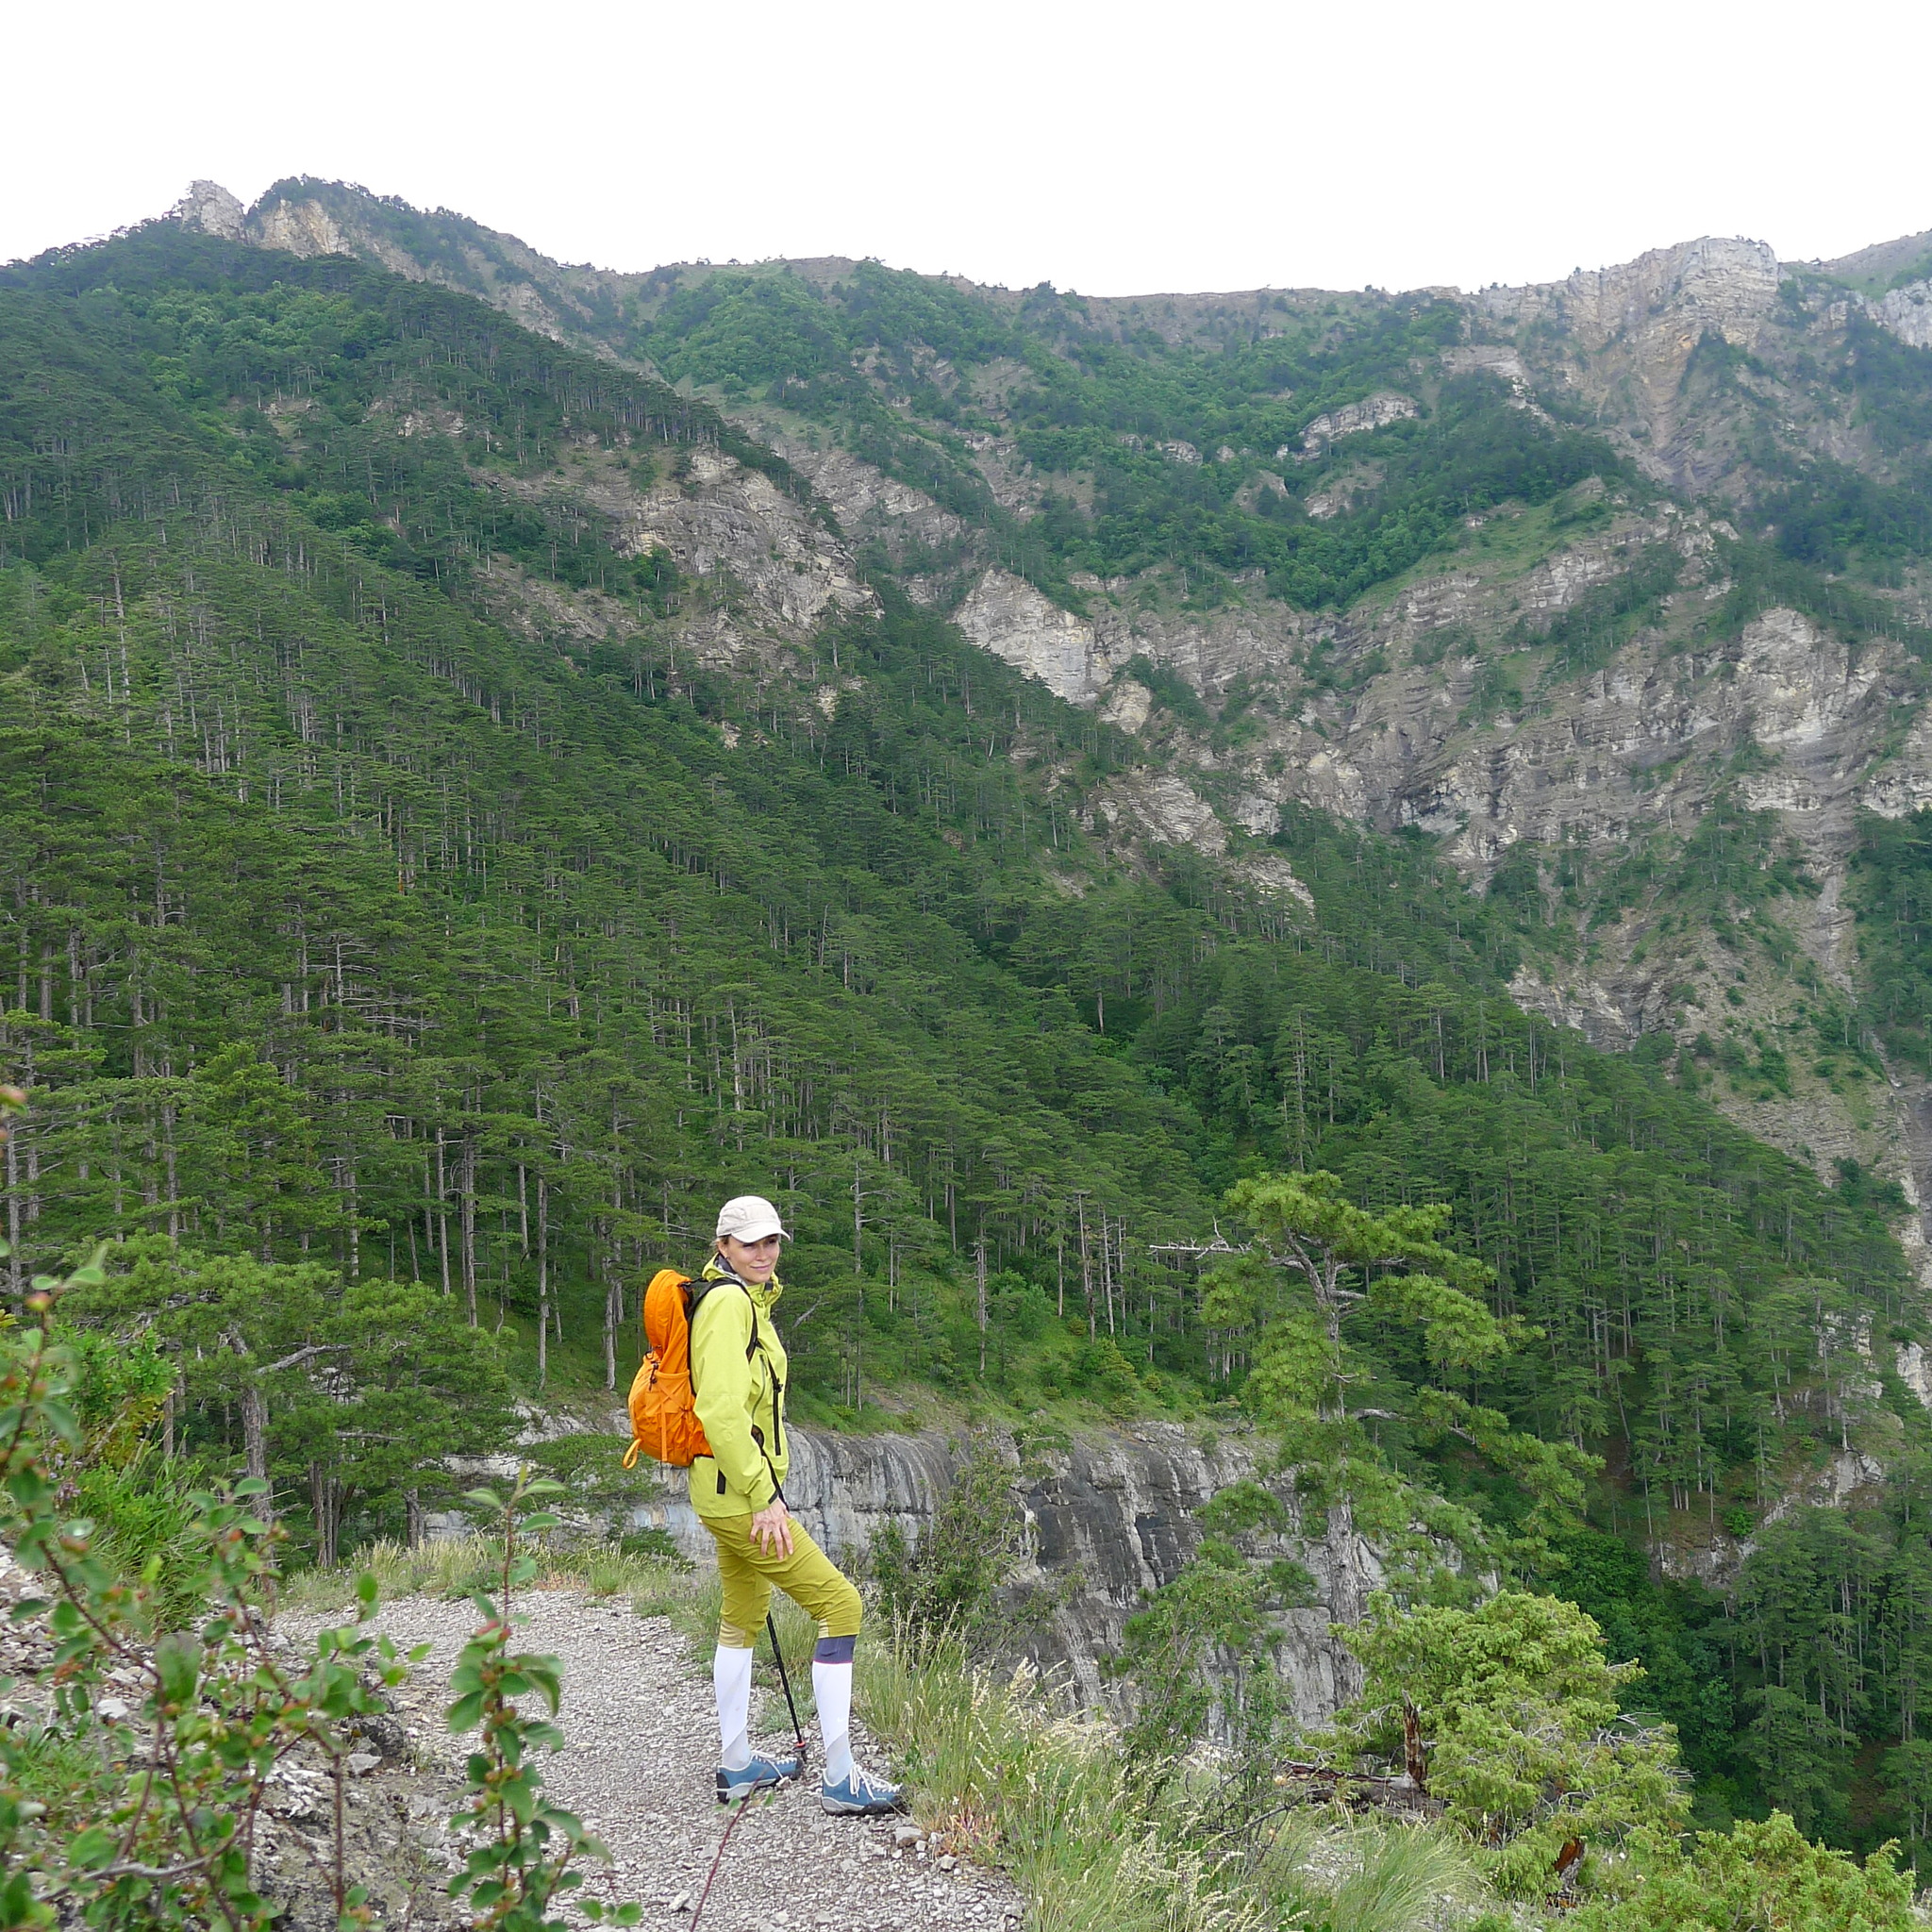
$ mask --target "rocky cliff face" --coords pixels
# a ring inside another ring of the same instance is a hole
[[[1099,654],[1093,626],[1073,612],[1060,608],[1028,583],[996,567],[982,574],[953,614],[968,640],[1039,679],[1057,694],[1077,704],[1091,704],[1108,680],[1108,670]]]
[[[479,296],[540,334],[610,353],[600,338],[628,284],[638,279],[553,262],[518,240],[447,210],[426,216],[405,204],[336,183],[297,178],[275,184],[250,210],[213,182],[197,182],[175,213],[192,226],[304,258],[341,254],[375,262],[406,278],[435,283]]]
[[[1009,1598],[1024,1647],[1043,1662],[1067,1666],[1088,1702],[1103,1702],[1108,1690],[1095,1661],[1120,1646],[1124,1624],[1147,1592],[1173,1579],[1199,1545],[1191,1513],[1218,1491],[1257,1472],[1257,1447],[1245,1437],[1193,1440],[1178,1424],[1146,1424],[1128,1432],[1083,1439],[1045,1451],[1006,1444],[1026,1525],[1026,1554]],[[961,1445],[935,1434],[848,1437],[794,1430],[790,1501],[815,1536],[841,1562],[859,1563],[881,1526],[892,1523],[916,1540],[927,1525],[960,1460]],[[1348,1694],[1350,1659],[1327,1630],[1331,1619],[1353,1620],[1383,1574],[1374,1551],[1358,1537],[1332,1534],[1316,1540],[1290,1535],[1281,1550],[1305,1564],[1318,1582],[1319,1605],[1289,1613],[1287,1637],[1276,1657],[1301,1721],[1321,1724]],[[673,1482],[662,1501],[642,1507],[638,1524],[666,1527],[694,1557],[708,1554],[710,1542]]]
[[[782,674],[828,619],[875,608],[875,594],[862,582],[848,544],[765,475],[708,444],[691,451],[675,476],[642,480],[608,451],[578,450],[568,483],[527,489],[494,478],[491,486],[533,499],[547,495],[595,520],[622,556],[667,556],[688,587],[678,591],[668,673],[674,685],[700,668],[761,678]],[[570,658],[611,630],[625,612],[595,590],[578,591],[505,566],[485,574],[485,590],[498,619]]]
[[[1727,586],[1710,575],[1711,521],[1670,508],[1657,517],[1629,517],[1527,570],[1474,548],[1464,566],[1413,581],[1382,607],[1318,620],[1263,608],[1190,622],[1142,611],[1128,594],[1089,621],[1045,615],[979,586],[970,601],[987,646],[1076,698],[1083,689],[1108,720],[1174,748],[1167,770],[1115,782],[1095,804],[1094,824],[1149,845],[1185,844],[1222,858],[1238,831],[1265,834],[1289,799],[1391,830],[1411,824],[1434,835],[1478,887],[1520,843],[1537,850],[1552,930],[1579,916],[1558,903],[1549,875],[1567,864],[1603,880],[1654,839],[1687,840],[1717,802],[1769,815],[1817,890],[1785,896],[1762,913],[1791,934],[1824,982],[1856,1004],[1862,981],[1847,891],[1861,812],[1895,817],[1932,802],[1932,725],[1919,710],[1917,665],[1882,637],[1853,645],[1799,611],[1772,608],[1724,642],[1689,647],[1682,634]],[[1788,1024],[1804,990],[1759,947],[1737,953],[1698,926],[1673,932],[1669,904],[1634,903],[1589,930],[1588,944],[1525,967],[1512,988],[1521,1002],[1613,1049],[1660,1032],[1685,1042]],[[1932,1199],[1928,1096],[1906,1074],[1851,1092],[1794,1062],[1791,1094],[1770,1099],[1719,1090],[1713,1096],[1753,1131],[1830,1174],[1847,1158],[1896,1176],[1912,1201]],[[1534,640],[1493,698],[1485,640],[1518,625],[1546,625],[1655,544],[1681,558],[1683,586],[1668,599],[1680,632],[1639,638],[1589,675],[1546,684]],[[1124,668],[1138,654],[1180,675],[1213,708],[1240,679],[1265,691],[1240,748],[1213,750],[1172,716]],[[1310,644],[1365,674],[1355,687],[1312,688],[1302,671]]]
[[[1865,312],[1909,346],[1922,348],[1932,347],[1932,282],[1921,281],[1889,291],[1876,300],[1867,299],[1864,304]]]
[[[1687,839],[1719,799],[1769,815],[1817,887],[1766,908],[1796,940],[1826,984],[1856,999],[1859,968],[1845,891],[1861,811],[1894,817],[1932,798],[1932,734],[1920,717],[1902,734],[1897,720],[1917,703],[1916,666],[1882,639],[1854,647],[1796,610],[1772,608],[1720,645],[1687,648],[1675,638],[1636,641],[1589,675],[1541,687],[1533,651],[1485,714],[1478,639],[1524,619],[1559,613],[1646,543],[1668,543],[1685,557],[1685,587],[1672,597],[1688,619],[1722,586],[1699,579],[1708,528],[1694,515],[1615,525],[1607,537],[1514,577],[1476,555],[1468,567],[1419,581],[1383,608],[1325,629],[1344,662],[1380,668],[1354,691],[1311,691],[1231,624],[1170,641],[1143,632],[1138,641],[1212,699],[1234,675],[1274,675],[1280,701],[1239,751],[1210,755],[1162,780],[1171,789],[1240,801],[1196,827],[1182,809],[1141,816],[1146,837],[1220,850],[1229,811],[1258,829],[1271,804],[1291,798],[1389,829],[1412,824],[1436,835],[1474,883],[1484,882],[1523,841],[1541,851],[1540,876],[1572,864],[1603,879],[1654,838]],[[1513,988],[1522,1002],[1612,1048],[1661,1031],[1686,1041],[1757,1023],[1783,1024],[1801,994],[1789,968],[1716,942],[1701,928],[1673,933],[1668,905],[1634,903],[1591,931],[1588,950],[1524,969]],[[1900,1074],[1884,1091],[1844,1095],[1800,1066],[1793,1097],[1771,1103],[1716,1096],[1759,1135],[1829,1171],[1846,1158],[1896,1174],[1913,1199],[1932,1197],[1932,1150],[1919,1125],[1924,1097]],[[1571,916],[1551,895],[1552,926]]]

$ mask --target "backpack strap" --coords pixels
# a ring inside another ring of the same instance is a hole
[[[693,1327],[700,1304],[713,1289],[729,1284],[744,1290],[746,1285],[734,1275],[726,1274],[709,1280],[700,1273],[687,1278],[687,1320]],[[745,1351],[745,1359],[748,1364],[762,1348],[758,1308],[747,1291],[746,1298],[751,1313],[751,1336]]]

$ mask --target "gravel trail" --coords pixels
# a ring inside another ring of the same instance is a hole
[[[641,1903],[646,1927],[687,1928],[729,1815],[715,1803],[716,1733],[708,1672],[701,1675],[687,1639],[665,1618],[639,1619],[622,1600],[595,1600],[568,1590],[530,1590],[518,1594],[519,1647],[556,1654],[563,1664],[562,1752],[542,1761],[546,1786],[555,1801],[578,1814],[610,1847],[615,1864],[593,1872],[586,1895]],[[814,1762],[804,1784],[754,1803],[732,1835],[703,1915],[702,1932],[826,1932],[838,1928],[981,1928],[992,1932],[1020,1924],[1024,1901],[1008,1879],[950,1857],[940,1843],[913,1843],[908,1820],[829,1819],[817,1803],[815,1727],[808,1721]],[[427,1641],[433,1646],[395,1702],[419,1753],[459,1773],[467,1741],[451,1738],[440,1720],[449,1673],[476,1619],[470,1602],[411,1597],[385,1604],[374,1624],[406,1647]],[[753,1709],[753,1732],[790,1732],[782,1700],[761,1650]],[[862,1763],[885,1771],[888,1760],[854,1713],[854,1743]],[[285,1614],[280,1624],[292,1633],[338,1620]]]

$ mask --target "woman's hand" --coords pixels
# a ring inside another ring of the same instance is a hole
[[[750,1533],[752,1541],[769,1555],[789,1558],[794,1553],[787,1508],[782,1499],[774,1499],[771,1504],[752,1516]]]

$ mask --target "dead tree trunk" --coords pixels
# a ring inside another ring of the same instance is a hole
[[[986,1235],[982,1231],[975,1242],[975,1309],[979,1339],[979,1355],[978,1369],[980,1379],[984,1382],[987,1363],[989,1315]]]
[[[338,1563],[341,1501],[341,1484],[323,1463],[311,1462],[308,1466],[310,1496],[317,1540],[317,1561],[322,1568],[333,1568]]]
[[[537,1243],[539,1307],[538,1371],[540,1389],[546,1385],[550,1316],[550,1291],[547,1242],[548,1216],[548,1181],[540,1172],[537,1183]]]
[[[461,1262],[468,1324],[474,1329],[477,1324],[475,1242],[475,1197],[477,1153],[476,1136],[471,1132],[465,1136],[460,1183],[460,1219]]]

